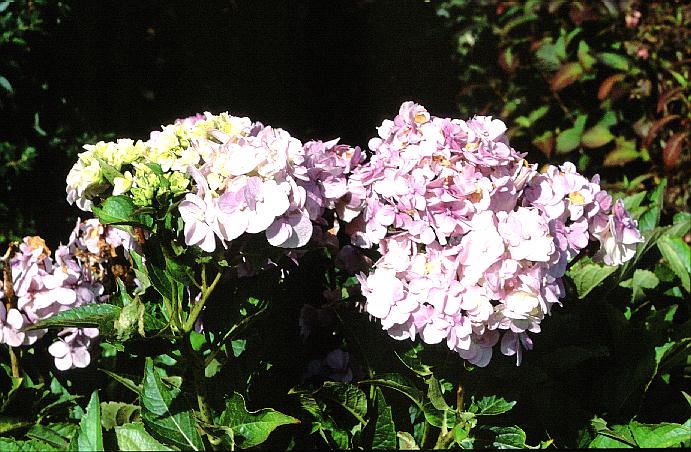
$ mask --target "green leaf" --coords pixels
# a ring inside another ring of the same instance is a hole
[[[349,437],[347,431],[338,427],[331,417],[322,411],[322,409],[312,395],[301,391],[297,393],[301,404],[302,408],[312,415],[316,420],[312,425],[312,429],[310,433],[318,432],[327,444],[333,443],[338,449],[349,449]],[[329,437],[325,434],[329,432]],[[331,441],[328,440],[330,436]]]
[[[589,47],[586,42],[581,40],[577,51],[577,55],[580,63],[586,71],[590,71],[597,60],[589,54]]]
[[[128,197],[123,195],[108,197],[101,206],[93,206],[92,208],[93,212],[99,219],[102,224],[126,224],[137,223],[138,218],[134,217],[134,213],[136,208],[132,200]]]
[[[391,407],[387,404],[383,394],[380,388],[375,388],[376,419],[373,438],[371,448],[375,450],[383,449],[388,450],[395,449],[397,444],[396,438],[397,438],[395,426],[392,417]]]
[[[125,451],[171,451],[172,449],[162,444],[150,435],[145,429],[143,423],[130,423],[120,426],[115,426],[115,432],[119,449]]]
[[[596,53],[597,60],[601,63],[614,69],[625,71],[629,71],[629,60],[624,56],[619,54],[607,52],[602,52],[597,54]]]
[[[486,396],[476,402],[474,400],[468,410],[477,415],[498,415],[510,411],[516,403],[515,401],[509,402],[503,398],[493,395],[491,396]]]
[[[664,195],[667,185],[667,179],[662,179],[658,185],[650,194],[650,209],[639,218],[639,229],[641,232],[654,229],[658,225],[663,205]]]
[[[519,426],[510,426],[508,427],[491,427],[490,430],[497,434],[492,445],[498,449],[514,449],[518,448],[523,449],[530,448],[526,443],[526,434]]]
[[[418,356],[415,348],[412,348],[405,353],[399,354],[396,350],[394,352],[398,358],[405,366],[418,375],[423,377],[427,376],[432,375],[432,371],[430,366],[423,364]]]
[[[584,147],[591,148],[597,148],[603,146],[608,143],[614,139],[614,137],[608,128],[604,127],[600,125],[596,125],[589,129],[583,134],[581,138],[581,142]]]
[[[77,442],[79,450],[96,451],[104,451],[101,424],[100,407],[98,390],[95,390],[92,394],[84,416],[80,420]]]
[[[151,285],[166,299],[171,299],[173,292],[173,282],[168,273],[159,267],[147,261],[146,266],[147,271]]]
[[[631,140],[627,140],[623,137],[617,137],[615,140],[615,148],[607,154],[603,162],[603,166],[607,167],[616,166],[622,166],[638,159],[641,157],[641,153],[637,150],[635,141]]]
[[[0,415],[0,436],[13,431],[20,429],[24,429],[33,425],[34,424],[33,420],[23,419],[19,417],[13,416]]]
[[[639,300],[643,297],[644,293],[643,289],[654,289],[659,284],[659,280],[655,274],[648,270],[636,269],[631,279],[621,282],[619,286],[632,289],[632,301],[634,302]]]
[[[4,452],[33,452],[40,451],[44,452],[53,451],[60,451],[63,449],[56,448],[44,442],[36,440],[20,441],[10,438],[6,438],[0,437],[0,449]]]
[[[135,297],[130,303],[123,307],[117,319],[115,320],[114,325],[115,333],[117,340],[123,342],[127,340],[139,329],[141,334],[143,331],[143,321],[145,309],[144,305],[138,297]]]
[[[550,81],[550,86],[553,91],[557,92],[576,82],[583,76],[584,69],[579,62],[575,62],[564,63]]]
[[[588,258],[582,258],[571,267],[568,272],[569,277],[573,280],[578,294],[578,298],[583,299],[596,287],[600,284],[610,275],[616,270],[616,267],[594,263]]]
[[[90,327],[98,327],[102,335],[109,335],[113,330],[114,324],[121,312],[121,308],[108,304],[88,304],[58,313],[51,317],[40,321],[24,329],[27,330],[34,330],[48,328],[58,328],[77,327],[81,328]]]
[[[437,428],[442,428],[445,426],[450,429],[456,425],[457,421],[456,411],[450,408],[441,410],[437,408],[430,402],[429,402],[423,406],[423,413],[427,422]]]
[[[12,94],[14,93],[13,88],[11,84],[8,79],[3,76],[0,76],[0,87],[2,87],[7,93]]]
[[[539,47],[535,53],[535,55],[542,67],[550,71],[555,71],[561,66],[561,62],[556,52],[556,46],[552,43],[544,43]]]
[[[140,407],[137,405],[114,401],[110,401],[108,402],[101,402],[101,426],[107,431],[111,430],[115,427],[124,425],[132,422],[136,422],[140,420]]]
[[[141,394],[141,414],[144,424],[153,437],[160,441],[177,447],[181,449],[203,450],[204,446],[196,426],[192,411],[187,404],[179,388],[165,384],[154,367],[152,358],[147,358],[145,364],[145,371]]]
[[[690,426],[673,423],[645,424],[633,421],[628,425],[632,435],[639,447],[644,448],[665,448],[678,447],[685,442],[688,446],[691,436],[691,430]]]
[[[362,424],[366,423],[365,417],[367,412],[367,397],[361,390],[352,384],[327,381],[323,385],[315,394],[321,398],[333,401],[344,408],[356,418]]]
[[[669,235],[664,235],[656,243],[659,250],[671,269],[679,278],[682,283],[682,287],[689,293],[691,290],[691,280],[690,276],[691,270],[691,249],[681,237],[673,237]]]
[[[105,369],[98,369],[103,372],[109,376],[116,381],[120,383],[129,389],[137,394],[141,393],[142,389],[142,385],[137,384],[132,380]]]
[[[430,376],[427,381],[428,385],[428,397],[433,406],[438,410],[442,411],[450,409],[445,399],[444,399],[439,381],[434,376]]]
[[[226,400],[226,408],[221,415],[219,419],[219,424],[231,428],[236,438],[236,443],[243,449],[255,446],[264,442],[273,430],[280,426],[299,423],[299,420],[269,408],[267,408],[254,412],[249,412],[246,407],[244,398],[239,393],[234,393],[230,399]],[[237,436],[241,438],[238,442]]]
[[[407,432],[397,432],[398,444],[398,448],[401,450],[418,450],[421,448],[416,444],[415,440],[411,434]]]
[[[410,398],[421,410],[424,402],[424,393],[420,390],[408,379],[396,373],[388,373],[386,374],[382,374],[373,379],[363,380],[358,383],[363,384],[370,384],[395,390]]]
[[[57,449],[64,450],[68,448],[71,440],[75,435],[77,431],[77,425],[72,423],[55,423],[45,426],[38,424],[34,425],[25,435],[29,438],[41,441],[49,444]]]
[[[561,132],[556,139],[556,150],[557,154],[562,154],[567,153],[577,148],[580,144],[581,137],[584,129],[587,118],[587,115],[579,115],[576,120],[574,126]]]

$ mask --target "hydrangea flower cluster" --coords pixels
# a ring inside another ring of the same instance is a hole
[[[79,154],[79,158],[68,174],[67,179],[67,199],[70,204],[75,203],[83,210],[90,211],[93,199],[97,197],[106,197],[110,195],[129,195],[137,206],[150,206],[155,198],[169,194],[174,195],[183,193],[189,190],[190,178],[186,167],[198,164],[201,158],[198,147],[191,146],[194,140],[208,138],[212,132],[227,135],[247,135],[252,125],[248,118],[235,117],[227,114],[214,115],[206,114],[177,120],[172,124],[163,126],[161,131],[152,131],[147,141],[127,139],[119,139],[114,142],[102,142],[84,145],[85,151]]]
[[[285,131],[256,123],[249,134],[242,136],[224,136],[218,133],[214,134],[215,140],[199,140],[194,143],[202,156],[201,165],[187,167],[195,180],[196,192],[186,194],[178,209],[184,222],[185,243],[197,246],[210,253],[216,248],[216,237],[225,246],[245,233],[264,233],[270,245],[283,248],[298,248],[306,244],[312,236],[313,222],[326,225],[323,215],[326,208],[334,208],[336,203],[347,191],[346,175],[362,158],[359,149],[337,144],[338,140],[328,142],[312,141],[304,145]]]
[[[374,154],[369,162],[354,169],[348,181],[348,198],[340,206],[342,218],[353,219],[347,227],[353,243],[362,247],[378,246],[382,256],[369,275],[359,274],[368,313],[381,320],[383,328],[395,339],[413,339],[417,334],[424,342],[432,344],[445,341],[449,348],[477,366],[487,366],[498,341],[503,355],[516,355],[520,365],[522,349],[533,348],[528,332],[539,333],[541,320],[564,295],[563,278],[568,262],[593,240],[600,241],[600,250],[594,258],[615,266],[631,258],[642,237],[620,200],[613,204],[612,197],[600,188],[597,175],[590,181],[578,173],[570,162],[540,173],[509,145],[503,121],[480,115],[467,121],[432,117],[424,107],[407,101],[393,120],[385,120],[368,144]]]
[[[105,299],[103,281],[106,274],[105,262],[113,256],[114,250],[121,246],[127,251],[137,246],[132,237],[122,230],[103,225],[93,219],[77,224],[70,237],[68,244],[59,246],[53,260],[49,249],[40,237],[25,237],[9,260],[9,272],[11,276],[11,287],[5,287],[0,292],[0,342],[13,347],[32,344],[46,333],[46,329],[23,331],[26,327],[63,311],[87,304],[100,302]],[[61,370],[87,366],[90,362],[89,348],[99,333],[97,328],[67,328],[58,333],[58,340],[47,349],[55,360],[55,366]]]
[[[150,206],[153,199],[166,194],[185,195],[178,208],[184,224],[184,237],[186,245],[196,245],[206,252],[214,252],[219,238],[223,246],[246,233],[255,234],[263,231],[270,245],[285,248],[297,248],[306,244],[312,236],[313,222],[326,226],[323,216],[325,209],[334,209],[341,198],[347,194],[346,175],[365,158],[358,148],[338,144],[338,140],[302,143],[284,130],[224,113],[220,115],[204,114],[176,121],[159,132],[153,132],[147,142],[126,139],[111,143],[88,145],[67,177],[67,199],[88,210],[94,197],[125,194],[130,195],[136,205]]]

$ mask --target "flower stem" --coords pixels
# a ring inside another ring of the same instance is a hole
[[[202,294],[201,298],[192,308],[189,316],[183,326],[183,331],[188,334],[194,327],[194,325],[202,310],[206,302],[220,280],[223,272],[218,272],[211,284],[207,287],[205,272],[203,269],[202,276],[203,274]]]
[[[206,383],[206,379],[204,371],[204,359],[201,353],[194,350],[191,344],[189,334],[184,340],[192,367],[195,391],[201,420],[206,424],[213,424],[213,414],[207,402],[208,396]],[[207,432],[206,436],[213,450],[217,450],[222,440]]]
[[[17,355],[14,350],[14,348],[10,346],[9,349],[9,354],[10,358],[11,368],[12,377],[15,378],[20,378],[21,373],[20,372],[19,360]]]

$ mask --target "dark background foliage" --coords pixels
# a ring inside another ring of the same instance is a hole
[[[10,227],[18,214],[28,218],[50,243],[55,243],[67,234],[72,225],[64,219],[75,214],[63,200],[65,176],[88,131],[93,141],[115,136],[148,138],[148,132],[181,117],[204,111],[228,111],[286,129],[301,139],[341,137],[344,142],[365,146],[382,119],[393,115],[404,100],[416,100],[440,116],[455,114],[456,69],[452,63],[454,44],[432,5],[413,0],[399,1],[214,1],[197,2],[71,1],[57,4],[33,2],[33,9],[40,8],[41,20],[25,45],[3,45],[1,51],[13,54],[18,71],[2,70],[15,87],[12,102],[2,103],[1,139],[37,148],[33,173],[12,178],[12,188],[2,199],[11,208],[1,225],[18,236],[28,231]],[[62,139],[56,143],[35,132],[35,114],[40,118],[40,127],[53,137],[60,131]],[[7,10],[26,15],[29,2],[13,2]]]

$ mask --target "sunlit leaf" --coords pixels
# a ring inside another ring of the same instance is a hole
[[[665,260],[673,271],[679,278],[682,282],[682,286],[687,292],[691,292],[691,280],[690,276],[691,268],[691,248],[682,238],[666,235],[657,240],[657,246]]]
[[[253,412],[249,412],[246,407],[244,399],[239,393],[234,393],[230,398],[226,400],[226,407],[219,419],[219,424],[228,427],[232,429],[236,437],[235,442],[243,449],[255,446],[266,441],[273,430],[280,426],[299,423],[299,420],[269,408]]]
[[[104,451],[103,440],[101,425],[100,404],[97,390],[92,393],[88,406],[87,406],[85,414],[80,421],[77,442],[80,450],[95,451]]]
[[[204,447],[196,425],[192,411],[178,387],[165,384],[154,367],[152,358],[147,358],[145,364],[144,379],[142,384],[141,399],[141,417],[149,433],[159,441],[187,450],[203,450]]]
[[[143,423],[130,423],[120,426],[115,426],[115,432],[118,446],[120,450],[127,451],[171,451],[172,449],[162,444],[150,435],[145,429]]]

